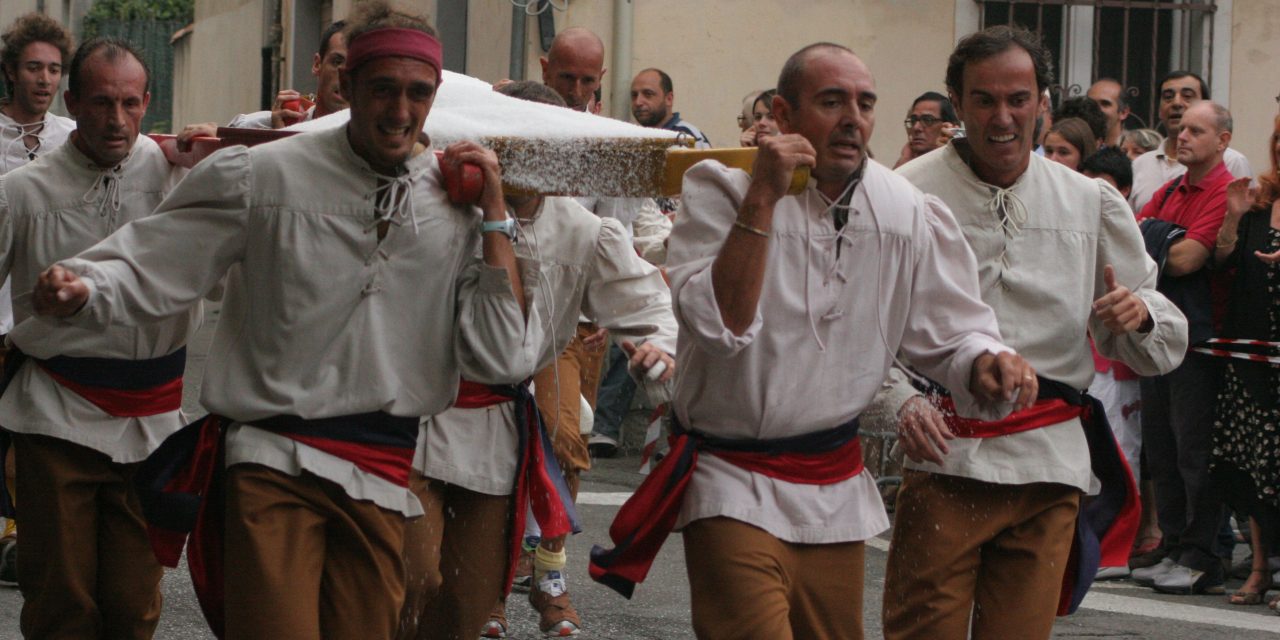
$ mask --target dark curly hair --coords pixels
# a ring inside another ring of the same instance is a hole
[[[963,71],[968,64],[988,59],[1015,47],[1025,50],[1029,55],[1034,65],[1037,87],[1041,94],[1054,82],[1052,59],[1049,51],[1045,48],[1037,35],[1025,29],[1001,25],[988,28],[969,35],[962,39],[949,57],[945,80],[948,88],[957,99],[963,97]]]
[[[30,43],[37,42],[46,42],[57,48],[61,55],[61,64],[66,68],[72,55],[73,41],[71,33],[55,20],[41,13],[32,12],[19,17],[0,37],[3,46],[0,50],[0,65],[3,69],[6,95],[12,96],[14,92],[14,79],[21,54]]]

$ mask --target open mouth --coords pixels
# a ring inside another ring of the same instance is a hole
[[[988,141],[999,144],[1011,143],[1017,139],[1017,135],[1013,133],[1008,134],[988,136]]]

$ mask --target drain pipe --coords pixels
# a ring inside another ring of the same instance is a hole
[[[526,59],[526,34],[527,16],[524,9],[518,6],[512,6],[512,24],[510,46],[510,58],[508,76],[511,80],[520,81],[525,79]]]
[[[633,13],[634,6],[632,0],[615,0],[613,14],[613,64],[608,74],[612,77],[609,115],[617,119],[628,121],[630,114],[630,89],[632,77],[631,63],[632,59]]]

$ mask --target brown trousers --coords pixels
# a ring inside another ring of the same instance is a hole
[[[225,565],[226,639],[315,640],[320,638],[390,640],[395,632],[404,595],[403,541],[405,516],[350,497],[339,485],[308,473],[294,476],[257,464],[238,464],[227,469]]]
[[[578,473],[590,468],[590,459],[585,438],[580,432],[580,395],[594,408],[603,359],[608,347],[587,350],[582,339],[597,332],[597,328],[594,324],[580,323],[576,334],[553,364],[540,371],[534,376],[535,398],[551,437],[555,454],[569,482],[572,492],[576,497]]]
[[[805,545],[782,541],[762,530],[734,519],[719,517],[695,521],[683,530],[686,563],[690,584],[693,627],[699,640],[739,639],[799,640],[862,640],[862,607],[865,546],[863,542]]]
[[[13,440],[17,453],[17,478],[24,488],[19,582],[24,601],[19,624],[24,637],[47,639],[151,639],[158,623],[163,598],[158,588],[163,572],[151,549],[132,479],[137,465],[113,463],[109,457],[92,449],[51,437],[13,433]]]
[[[477,638],[495,602],[502,596],[508,562],[508,518],[512,497],[487,495],[425,477],[413,470],[410,486],[421,500],[426,515],[406,524],[404,554],[407,573],[406,597],[397,638],[404,640],[473,640]]]
[[[1031,640],[1050,637],[1080,502],[1080,490],[1061,484],[1000,485],[960,477],[907,470],[898,498],[895,524],[886,573],[883,613],[885,640],[948,640],[1012,638]]]

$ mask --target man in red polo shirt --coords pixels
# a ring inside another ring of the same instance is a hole
[[[1209,485],[1212,414],[1222,367],[1209,356],[1189,352],[1182,365],[1166,375],[1142,379],[1142,438],[1156,496],[1157,512],[1166,555],[1159,564],[1132,572],[1134,581],[1167,593],[1222,593],[1225,573],[1214,543],[1221,523],[1222,504]],[[1160,188],[1140,213],[1150,252],[1154,245],[1165,245],[1158,289],[1176,303],[1188,318],[1190,345],[1212,338],[1214,318],[1220,316],[1221,296],[1213,294],[1207,267],[1226,208],[1225,191],[1233,177],[1222,161],[1231,139],[1232,114],[1222,105],[1207,100],[1195,103],[1184,112],[1176,145],[1178,161],[1187,167],[1187,172]],[[1145,222],[1148,218],[1173,224],[1160,232]],[[1182,229],[1183,237],[1168,240]],[[1153,234],[1162,242],[1152,242]]]

